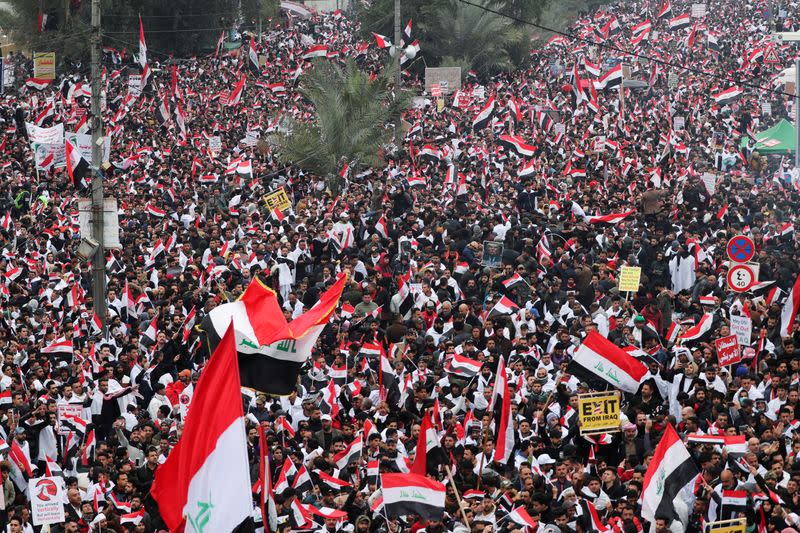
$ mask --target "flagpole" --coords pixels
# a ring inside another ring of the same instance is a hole
[[[466,515],[463,505],[463,501],[459,493],[458,489],[456,485],[450,468],[446,468],[448,478],[451,485],[457,498],[461,515],[463,519],[466,526],[471,530],[472,528]]]

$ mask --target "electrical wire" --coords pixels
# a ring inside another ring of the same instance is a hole
[[[232,29],[231,27],[217,27],[215,28],[200,28],[165,30],[147,30],[144,34],[169,33],[193,32],[216,31],[226,31]],[[133,31],[114,31],[110,32],[104,32],[105,35],[115,34],[120,35],[131,34],[136,33]],[[256,25],[240,25],[235,29],[255,29]]]
[[[650,61],[666,66],[700,75],[714,78],[735,83],[737,85],[759,90],[782,96],[787,96],[794,99],[796,95],[757,84],[740,80],[730,76],[726,76],[680,64],[667,61],[651,56],[623,49],[611,44],[601,43],[567,32],[552,28],[502,12],[492,8],[467,0],[457,0],[460,2],[519,23],[556,34],[570,39],[584,42],[597,47],[612,50],[623,54]]]

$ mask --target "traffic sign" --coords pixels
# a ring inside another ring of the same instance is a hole
[[[770,64],[776,64],[781,63],[775,47],[769,47],[765,53],[763,62]]]
[[[729,269],[727,276],[727,282],[729,289],[735,292],[745,292],[755,283],[756,279],[755,274],[750,266],[746,264],[736,264]]]
[[[727,254],[731,261],[738,262],[746,262],[751,260],[755,254],[755,245],[752,239],[744,235],[738,235],[733,237],[728,241],[727,248]]]

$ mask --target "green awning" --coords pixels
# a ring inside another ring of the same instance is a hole
[[[782,119],[778,124],[766,130],[755,135],[756,143],[751,149],[757,151],[763,155],[784,155],[794,152],[796,144],[796,135],[795,128],[787,119]],[[748,138],[742,140],[742,145],[746,144]]]

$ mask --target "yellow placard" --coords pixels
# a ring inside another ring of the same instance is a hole
[[[282,211],[289,209],[292,207],[291,201],[283,188],[281,188],[264,196],[264,200],[270,212],[276,208]]]
[[[635,292],[639,290],[639,287],[641,275],[641,267],[623,266],[621,269],[619,281],[619,292]]]
[[[732,519],[730,520],[725,520],[707,523],[705,529],[705,533],[744,533],[746,528],[746,519]]]
[[[53,80],[56,76],[56,57],[54,52],[35,52],[33,57],[34,65],[34,78],[40,79]]]
[[[581,434],[606,433],[620,430],[620,395],[616,392],[610,392],[608,393],[599,393],[581,394],[578,398],[579,409],[578,410]]]
[[[437,112],[440,113],[443,111],[444,107],[444,99],[442,98],[437,98]]]

